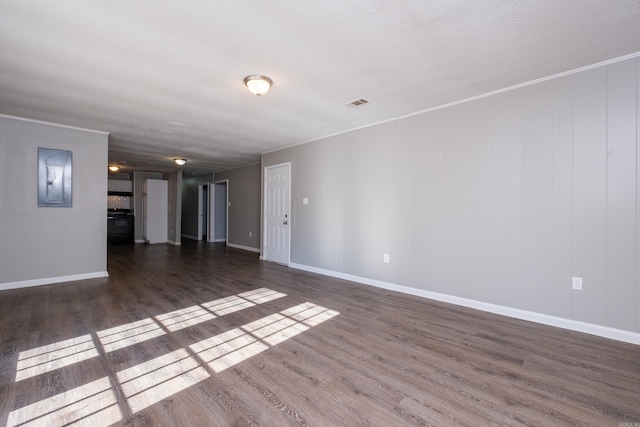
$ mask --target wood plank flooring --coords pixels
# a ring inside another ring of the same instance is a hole
[[[369,287],[259,261],[256,254],[207,243],[185,242],[184,246],[156,245],[110,245],[107,278],[0,292],[0,426],[59,425],[194,426],[403,426],[408,425],[457,426],[640,426],[640,347]]]

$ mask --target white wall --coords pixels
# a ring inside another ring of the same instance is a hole
[[[0,117],[0,289],[106,276],[106,227],[107,161],[108,137],[106,133],[90,131],[5,116]],[[73,207],[67,208],[38,207],[38,147],[72,151]]]
[[[467,102],[263,155],[263,166],[292,161],[292,262],[301,266],[404,286],[413,289],[624,331],[640,332],[640,230],[640,198],[638,134],[640,89],[637,57]],[[571,289],[572,275],[584,278],[584,291]],[[390,264],[383,263],[383,253],[390,253]],[[302,197],[309,197],[309,205],[302,205]]]

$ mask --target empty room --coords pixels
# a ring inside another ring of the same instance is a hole
[[[640,427],[640,4],[636,0],[408,1],[295,2],[0,0],[0,426],[595,426]]]

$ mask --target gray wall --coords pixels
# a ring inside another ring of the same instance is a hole
[[[0,116],[0,240],[0,284],[7,283],[106,272],[106,211],[108,134],[88,131],[4,116]],[[46,208],[37,206],[38,147],[66,150],[72,151],[73,171],[73,206],[69,208]]]
[[[168,228],[167,233],[169,243],[170,242],[179,244],[181,240],[181,226],[182,204],[182,170],[177,170],[163,175],[163,179],[168,180]]]
[[[197,238],[198,230],[198,222],[199,218],[198,213],[198,185],[213,182],[214,178],[213,173],[195,176],[183,177],[182,184],[182,198],[181,202],[182,210],[181,232],[184,237]]]
[[[230,205],[228,212],[228,229],[227,244],[260,250],[260,220],[261,190],[261,165],[257,163],[251,165],[215,173],[215,181],[228,180],[228,196]]]
[[[226,205],[227,205],[227,183],[220,183],[215,185],[214,189],[215,205],[215,221],[214,230],[215,234],[214,237],[215,241],[226,241],[227,211]]]
[[[640,333],[640,283],[637,267],[640,263],[640,199],[638,134],[640,89],[638,58],[634,58],[475,100],[263,155],[263,166],[292,161],[292,262],[300,264],[513,308]],[[571,290],[572,275],[584,278],[584,291]],[[383,253],[390,253],[390,264],[383,263]],[[309,205],[302,205],[302,197],[309,197]]]

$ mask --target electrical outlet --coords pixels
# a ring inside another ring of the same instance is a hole
[[[249,237],[252,237],[252,232],[249,232]]]
[[[390,262],[389,258],[389,254],[385,254],[384,253],[383,258],[384,263],[388,263]]]
[[[582,290],[582,278],[580,277],[572,277],[572,289],[577,290]]]

